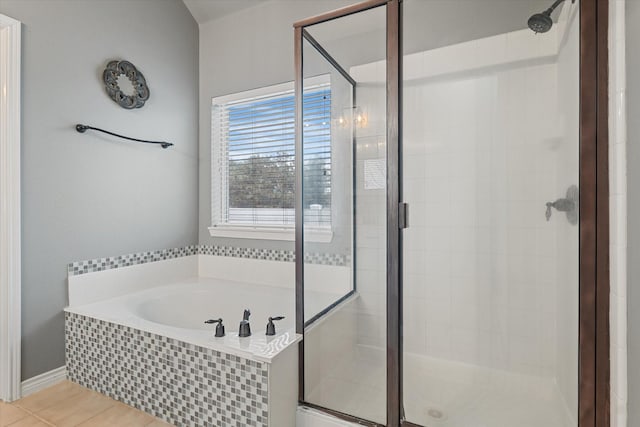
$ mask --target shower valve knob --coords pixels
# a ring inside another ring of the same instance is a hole
[[[552,213],[551,208],[553,205],[551,202],[547,202],[546,204],[546,208],[545,217],[547,221],[549,221],[551,217]]]
[[[552,213],[552,208],[555,208],[557,211],[566,213],[567,218],[570,223],[574,225],[577,224],[578,200],[579,194],[577,186],[573,185],[569,187],[566,193],[566,197],[557,199],[553,202],[547,202],[546,205],[545,217],[548,222],[550,220]]]

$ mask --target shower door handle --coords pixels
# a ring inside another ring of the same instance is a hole
[[[409,227],[409,207],[408,203],[402,202],[400,202],[398,207],[399,229],[405,229]]]

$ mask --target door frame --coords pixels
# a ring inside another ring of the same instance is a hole
[[[580,248],[579,271],[580,280],[579,305],[580,320],[579,325],[579,380],[578,419],[579,427],[608,427],[610,423],[610,341],[609,318],[610,309],[609,238],[609,219],[608,120],[608,36],[609,0],[580,0],[580,202]]]
[[[610,414],[609,243],[608,98],[608,30],[609,0],[580,0],[580,44],[579,191],[580,195],[579,252],[579,300],[578,427],[610,427]],[[402,235],[400,228],[399,204],[402,187],[401,170],[402,150],[402,0],[369,0],[294,23],[294,43],[296,90],[296,150],[302,139],[301,119],[302,115],[302,32],[305,27],[385,5],[387,10],[387,306],[387,427],[410,427],[415,425],[403,419],[402,408]],[[377,425],[348,415],[307,403],[304,399],[304,340],[300,342],[299,365],[299,399],[301,403],[345,419],[359,422],[364,425]],[[303,299],[304,265],[296,256],[296,275],[297,333],[304,333]],[[296,254],[302,254],[303,248],[301,204],[296,206]],[[296,156],[296,188],[302,188],[301,160]]]
[[[0,400],[11,401],[19,399],[21,391],[21,205],[20,190],[21,109],[20,100],[21,76],[21,23],[0,13],[0,59],[0,84],[0,88],[7,88],[0,93],[0,122],[4,123],[0,130]]]

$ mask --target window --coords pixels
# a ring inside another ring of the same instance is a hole
[[[292,240],[295,220],[295,105],[293,84],[289,83],[212,99],[212,221],[211,234],[218,236],[281,239]],[[331,230],[331,91],[325,77],[323,82],[319,81],[305,88],[303,99],[304,167],[304,211],[306,227],[326,232]]]

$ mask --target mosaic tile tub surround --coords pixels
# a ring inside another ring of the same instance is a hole
[[[202,245],[192,245],[184,247],[152,251],[73,262],[68,265],[68,275],[72,276],[130,266],[194,255],[210,255],[252,259],[291,262],[295,261],[295,251],[222,246]],[[325,265],[341,266],[350,265],[350,256],[342,254],[320,253],[305,253],[305,263]]]
[[[283,397],[274,390],[282,389],[282,385],[275,384],[279,378],[287,376],[278,373],[275,364],[252,360],[121,325],[74,313],[66,312],[65,320],[67,373],[70,380],[151,414],[177,426],[219,426],[242,427],[247,426],[282,427],[289,424],[290,415],[270,413],[272,407],[282,408],[282,402],[275,402]],[[292,402],[284,402],[295,410],[295,397]]]
[[[288,319],[296,317],[285,309],[294,306],[291,282],[294,252],[230,247],[190,246],[188,247],[77,262],[68,266],[69,306],[65,311],[66,354],[69,379],[179,426],[231,426],[294,427],[297,402],[297,340],[302,339],[282,323],[278,335],[265,341],[264,332],[258,334],[268,316],[285,314]],[[350,281],[350,258],[339,255],[306,253],[306,261],[327,274],[327,281],[334,287]],[[227,334],[223,341],[214,341],[212,334],[203,334],[195,325],[214,315],[225,319]],[[255,336],[239,339],[234,320],[248,306],[255,317]],[[238,297],[246,286],[255,287],[249,294],[253,300]],[[198,299],[179,307],[175,303],[194,296]],[[195,323],[190,318],[187,326],[180,326],[190,313],[197,317]],[[168,306],[164,293],[177,293]]]

